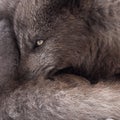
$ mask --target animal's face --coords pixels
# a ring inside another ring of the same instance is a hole
[[[36,76],[40,74],[42,74],[46,77],[50,77],[55,74],[62,71],[66,71],[68,67],[69,69],[70,70],[66,72],[71,72],[71,69],[80,67],[83,62],[88,54],[89,45],[90,41],[89,33],[83,17],[83,13],[81,11],[81,15],[73,11],[70,11],[69,8],[62,7],[58,5],[58,9],[55,9],[53,5],[53,6],[48,2],[41,3],[44,1],[35,2],[34,0],[24,0],[26,1],[21,1],[21,4],[20,2],[16,11],[15,22],[15,30],[17,37],[18,35],[18,40],[20,48],[21,56],[21,64],[20,71],[22,71],[22,77],[31,77],[31,78]]]
[[[40,0],[21,0],[18,5],[15,12],[14,21],[14,29],[16,34],[20,49],[21,56],[20,61],[20,71],[21,80],[29,76],[30,77],[26,79],[35,78],[41,74],[45,77],[49,78],[54,76],[55,74],[62,73],[70,73],[82,75],[91,79],[95,79],[114,75],[116,70],[119,65],[119,44],[116,45],[116,42],[119,42],[119,37],[115,36],[120,30],[115,28],[118,27],[113,24],[116,19],[116,25],[118,25],[120,20],[116,16],[117,13],[112,15],[113,17],[109,14],[112,8],[110,9],[106,7],[108,3],[98,0],[97,2],[89,0],[67,0],[63,1],[59,0],[46,0],[48,1]],[[116,59],[110,59],[114,57]],[[109,12],[106,12],[107,9]],[[109,2],[112,3],[112,1]]]

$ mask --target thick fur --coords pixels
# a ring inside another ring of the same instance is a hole
[[[3,92],[3,90],[5,90],[8,85],[12,84],[14,83],[10,81],[13,80],[14,80],[17,72],[15,71],[17,71],[18,63],[18,57],[19,59],[18,50],[16,44],[16,40],[12,31],[11,26],[9,22],[9,20],[5,19],[1,19],[0,22],[0,96]]]
[[[0,20],[2,18],[6,18],[10,20],[11,19],[12,21],[16,7],[19,1],[20,0],[0,0]]]
[[[119,0],[114,1],[112,0],[108,0],[104,1],[100,0],[67,0],[63,1],[59,0],[23,0],[17,1],[1,0],[0,3],[0,19],[4,19],[1,24],[0,27],[1,40],[5,45],[7,45],[6,41],[4,43],[2,40],[8,38],[13,41],[16,36],[20,52],[20,60],[19,69],[20,79],[24,81],[24,79],[28,80],[32,79],[32,81],[26,81],[26,83],[18,84],[17,89],[12,80],[2,92],[9,90],[8,94],[2,94],[0,97],[0,120],[72,120],[107,120],[111,119],[116,120],[120,120],[120,97],[119,93],[120,91],[119,87],[120,83],[115,81],[117,80],[112,78],[113,84],[109,79],[105,79],[109,83],[99,83],[95,86],[91,86],[88,81],[80,77],[70,75],[62,76],[53,76],[57,74],[70,72],[74,74],[82,75],[93,80],[101,78],[105,78],[118,75],[120,74],[120,39],[119,34],[120,30],[119,24],[120,20],[119,13]],[[15,63],[15,64],[9,64],[8,59],[4,59],[4,55],[2,52],[2,57],[5,61],[6,66],[14,70],[16,64],[16,61],[13,56],[16,55],[13,44],[10,43],[13,51],[12,56],[7,55],[10,59],[11,63]],[[44,40],[44,44],[40,47],[36,46],[36,40],[40,40]],[[5,69],[4,70],[0,77],[6,73],[7,75],[15,73]],[[3,31],[2,26],[7,25],[6,29],[11,29],[8,33]],[[54,81],[49,81],[45,78],[54,77]],[[43,73],[43,78],[37,76],[41,76]],[[9,84],[13,84],[12,88]],[[2,48],[0,52],[4,51]],[[70,68],[70,70],[63,68]],[[10,7],[10,1],[12,6]],[[5,19],[8,19],[7,23]],[[0,63],[2,65],[1,60]]]
[[[106,78],[120,74],[120,39],[119,35],[120,31],[120,14],[119,16],[120,9],[120,5],[119,7],[120,0],[104,0],[106,1],[100,0],[67,0],[63,1],[59,0],[46,0],[48,1],[40,0],[21,0],[17,6],[14,17],[14,28],[17,39],[19,44],[21,56],[20,72],[20,79],[32,79],[38,77],[41,73],[46,78],[51,78],[57,73],[64,71],[83,76],[94,82],[101,78]],[[45,42],[40,47],[36,46],[36,40],[42,40]],[[66,68],[71,68],[72,70],[70,71]]]
[[[119,4],[120,0],[112,1],[114,0],[108,0],[104,1],[98,0],[63,0],[65,1],[57,0],[46,0],[48,1],[40,0],[12,0],[12,2],[6,0],[1,0],[1,5],[0,12],[2,16],[9,18],[13,25],[14,31],[17,38],[21,56],[20,59],[19,75],[20,73],[19,79],[33,79],[37,78],[40,74],[47,78],[52,78],[55,74],[63,71],[68,72],[86,77],[93,82],[101,78],[106,78],[120,74],[120,39],[119,35],[120,31],[119,27],[120,19],[119,13],[120,9]],[[43,40],[44,44],[39,47],[35,45],[37,40]],[[66,69],[70,67],[70,70]]]
[[[1,100],[0,113],[0,120],[119,120],[120,118],[120,87],[119,89],[120,83],[118,82],[104,83],[100,83],[94,86],[90,86],[90,85],[85,79],[70,75],[65,75],[67,76],[60,76],[55,78],[55,81],[49,81],[41,78],[37,81],[28,82],[17,89],[13,92],[11,92],[9,96]]]

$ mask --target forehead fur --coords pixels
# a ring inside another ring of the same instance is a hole
[[[18,28],[22,29],[22,27],[24,27],[23,30],[29,29],[29,28],[33,30],[35,29],[35,30],[39,29],[37,27],[39,26],[44,27],[49,25],[56,20],[57,16],[61,15],[59,14],[64,14],[65,11],[69,11],[71,15],[72,12],[73,14],[74,9],[81,9],[84,5],[84,3],[83,0],[25,0],[21,0],[18,5],[15,16],[15,24]],[[88,1],[89,0],[84,0],[84,1]],[[87,2],[86,3],[87,5]],[[75,11],[76,13],[76,10]]]

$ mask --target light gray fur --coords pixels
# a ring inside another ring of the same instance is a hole
[[[85,79],[78,77],[70,75],[65,75],[67,76],[60,76],[55,79],[55,81],[51,81],[45,80],[41,78],[37,81],[28,82],[17,89],[13,92],[1,102],[0,113],[0,120],[52,120],[105,120],[109,119],[118,120],[120,119],[120,95],[119,82],[109,83],[100,83],[94,86],[90,86],[90,85]]]

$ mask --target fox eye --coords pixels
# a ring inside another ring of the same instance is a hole
[[[38,47],[42,46],[44,42],[44,40],[40,39],[41,40],[37,40],[35,44],[35,48]]]
[[[42,45],[44,42],[44,40],[37,40],[36,42],[36,46],[38,46],[38,47]]]
[[[33,50],[37,49],[42,48],[44,44],[46,41],[46,39],[42,37],[42,38],[38,36],[34,36],[36,37],[32,38],[31,42],[33,47],[32,48]]]

